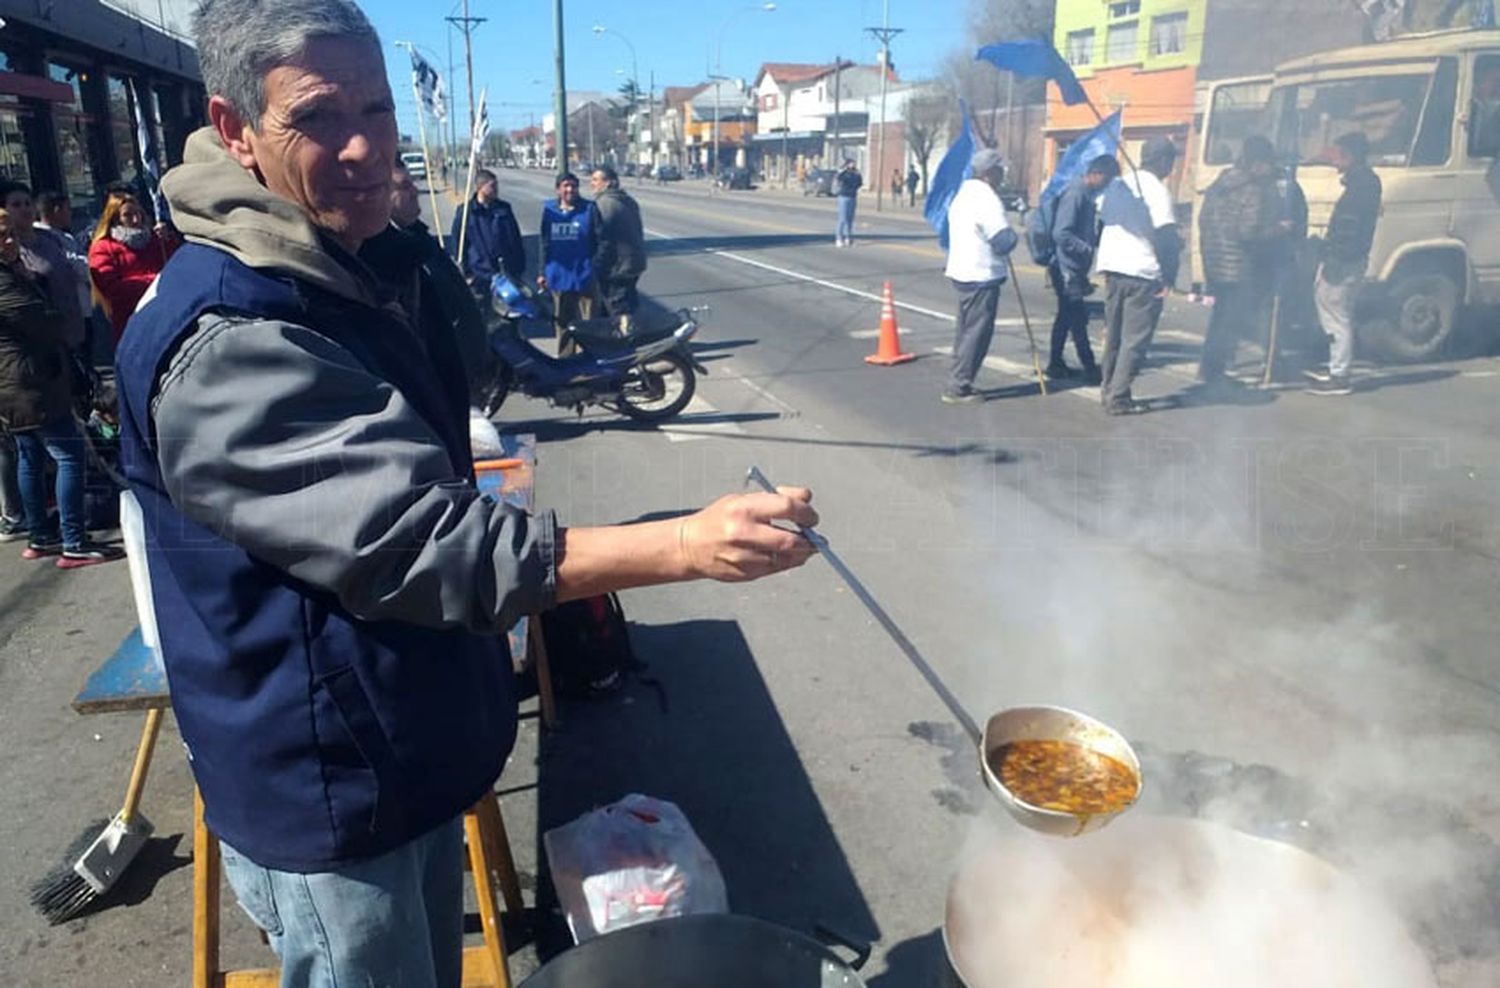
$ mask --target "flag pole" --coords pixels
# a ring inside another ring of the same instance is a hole
[[[1029,316],[1012,256],[1007,253],[1006,261],[1022,317],[1023,323],[1028,339],[1034,367],[1042,396],[1049,395],[1046,379],[1039,361],[1039,353]]]
[[[433,229],[440,247],[445,247],[444,236],[433,181],[433,174],[427,136],[425,129],[425,114],[421,95],[414,77],[413,88],[417,104],[417,114],[424,166],[426,184],[427,184],[434,222]]]
[[[477,161],[478,146],[473,136],[477,133],[478,122],[483,115],[486,99],[487,87],[481,91],[478,107],[473,123],[474,130],[471,134],[471,150],[468,163],[463,204],[463,217],[459,230],[456,261],[462,271],[464,262],[464,251],[474,174]]]

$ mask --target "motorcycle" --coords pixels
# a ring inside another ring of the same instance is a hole
[[[545,353],[526,340],[521,328],[524,321],[551,320],[550,307],[533,291],[501,273],[491,281],[491,302],[498,319],[490,334],[490,347],[499,359],[491,383],[485,391],[481,407],[486,417],[492,417],[512,390],[546,400],[555,407],[574,408],[580,415],[586,406],[604,406],[638,421],[655,422],[672,418],[686,407],[695,393],[697,372],[708,373],[692,355],[687,343],[699,329],[692,310],[678,310],[675,328],[620,336],[614,335],[614,322],[608,319],[587,320],[570,327],[581,350],[577,355],[558,358]]]

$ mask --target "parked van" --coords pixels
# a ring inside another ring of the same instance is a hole
[[[1300,58],[1278,66],[1270,82],[1264,114],[1257,122],[1243,113],[1223,113],[1235,100],[1266,80],[1235,80],[1219,84],[1209,95],[1195,191],[1195,216],[1204,190],[1238,152],[1238,142],[1250,133],[1266,133],[1295,168],[1309,207],[1309,236],[1322,236],[1343,186],[1335,169],[1323,161],[1324,152],[1342,134],[1361,129],[1370,142],[1370,164],[1382,180],[1384,195],[1367,274],[1368,288],[1357,308],[1357,339],[1364,352],[1394,360],[1427,360],[1439,355],[1450,338],[1462,306],[1500,302],[1500,76],[1500,30],[1469,30],[1420,35]]]

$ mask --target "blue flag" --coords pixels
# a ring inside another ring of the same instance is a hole
[[[961,132],[944,156],[932,178],[924,209],[924,217],[928,223],[938,234],[940,244],[945,250],[948,246],[948,227],[947,214],[948,208],[963,182],[971,177],[971,160],[975,154],[976,146],[965,103],[960,100]]]
[[[1085,173],[1089,163],[1099,156],[1116,156],[1119,148],[1122,122],[1121,111],[1116,111],[1104,120],[1095,128],[1074,142],[1065,153],[1059,163],[1055,172],[1041,193],[1040,202],[1045,203],[1061,194],[1073,180]]]
[[[1050,79],[1057,84],[1065,104],[1070,106],[1088,102],[1088,97],[1072,69],[1052,45],[1044,40],[1021,40],[988,45],[979,49],[975,59],[987,61],[1004,71],[1009,71],[1017,75]]]

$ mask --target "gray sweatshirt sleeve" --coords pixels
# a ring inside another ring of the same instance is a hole
[[[207,315],[162,373],[153,406],[160,465],[172,504],[192,519],[297,579],[332,592],[351,613],[366,620],[396,620],[432,627],[462,626],[477,632],[502,632],[522,616],[551,607],[556,592],[556,523],[550,512],[534,517],[479,493],[451,464],[441,441],[395,388],[367,372],[349,352],[320,334],[296,325]]]

